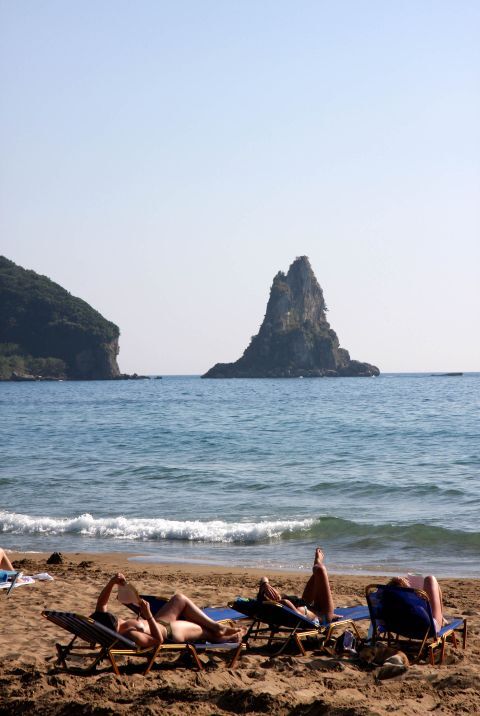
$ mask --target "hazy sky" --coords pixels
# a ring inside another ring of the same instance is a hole
[[[353,358],[377,364],[382,371],[480,370],[480,8],[478,0],[347,1],[265,0],[81,0],[0,0],[0,237],[1,254],[56,281],[121,326],[119,366],[123,372],[201,373],[216,362],[237,360],[262,321],[273,276],[300,255],[308,255],[329,306],[329,321]]]

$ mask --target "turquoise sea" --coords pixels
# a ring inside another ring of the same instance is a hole
[[[423,374],[387,374],[371,379],[205,380],[192,376],[139,381],[0,383],[0,546],[9,549],[49,551],[125,551],[169,561],[180,561],[307,570],[316,544],[324,546],[330,570],[354,573],[432,572],[442,576],[480,576],[480,373],[448,378]]]

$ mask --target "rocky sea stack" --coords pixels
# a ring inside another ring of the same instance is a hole
[[[350,359],[348,351],[340,347],[338,337],[326,319],[326,306],[322,290],[305,255],[292,262],[287,275],[280,271],[274,278],[264,320],[257,335],[253,337],[242,357],[234,363],[216,364],[202,378],[257,378],[345,376],[360,376],[369,377],[379,375],[379,369],[374,365]]]
[[[72,379],[77,380],[110,379],[122,377],[117,364],[119,329],[114,323],[108,321],[89,305],[46,277],[22,268],[4,257],[0,256],[0,380]]]

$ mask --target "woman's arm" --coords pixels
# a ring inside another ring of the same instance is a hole
[[[137,646],[143,649],[147,649],[159,645],[159,641],[153,637],[143,632],[139,631],[135,629],[131,629],[126,632],[123,635],[130,639],[134,641]]]
[[[158,644],[162,644],[164,640],[158,624],[155,620],[152,614],[150,604],[145,600],[141,599],[139,604],[140,608],[140,616],[145,619],[148,623],[150,631],[151,638]]]
[[[114,585],[119,584],[126,584],[126,579],[124,575],[119,573],[112,577],[102,590],[98,597],[96,607],[96,611],[107,611],[107,607],[110,596]]]

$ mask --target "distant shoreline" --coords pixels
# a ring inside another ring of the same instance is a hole
[[[202,375],[198,373],[190,374],[171,374],[167,373],[157,374],[123,374],[115,378],[95,379],[77,379],[42,377],[33,377],[25,379],[0,379],[0,384],[25,383],[72,383],[76,384],[85,383],[117,383],[132,382],[147,380],[192,379],[202,379]],[[383,378],[394,377],[426,378],[431,377],[480,377],[480,371],[445,372],[441,371],[423,371],[419,372],[384,372],[374,378],[378,380]],[[271,378],[223,378],[222,381],[238,382],[243,381],[276,381],[289,382],[299,380],[300,377]],[[351,376],[336,376],[330,380],[351,380]],[[327,379],[327,375],[322,377],[305,377],[304,380]]]

